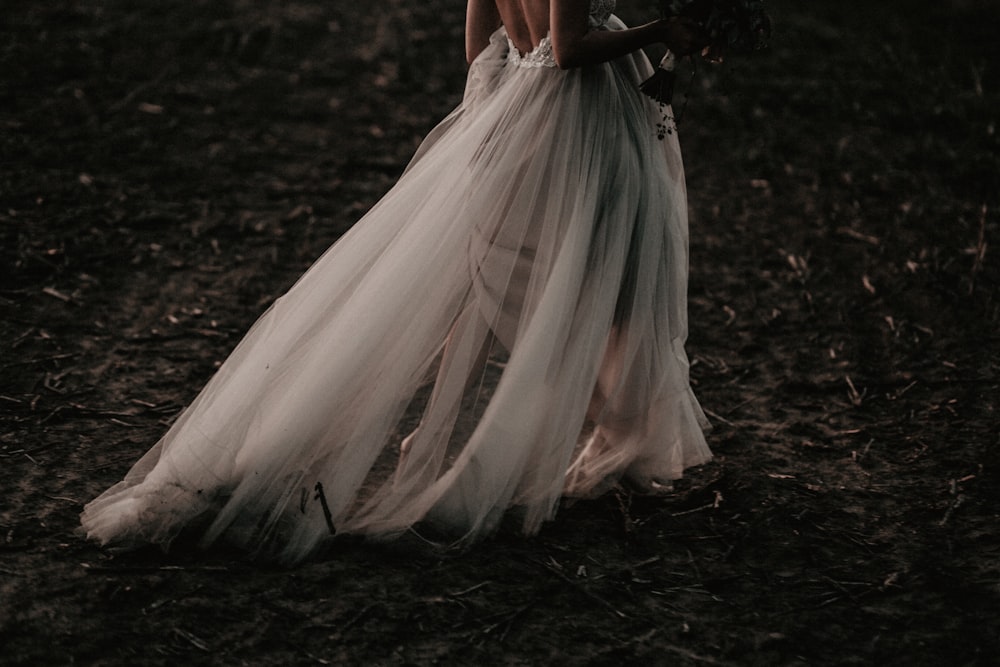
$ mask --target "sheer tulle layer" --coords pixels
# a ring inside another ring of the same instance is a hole
[[[220,538],[294,562],[326,544],[333,532],[392,537],[420,522],[431,522],[457,540],[470,540],[494,528],[506,509],[520,505],[528,533],[553,516],[561,494],[595,494],[623,475],[649,489],[711,458],[700,428],[705,420],[689,388],[686,352],[687,206],[677,140],[655,140],[655,109],[635,91],[650,68],[642,55],[584,69],[519,68],[508,64],[506,38],[501,31],[472,66],[464,102],[428,136],[398,184],[261,317],[214,377],[158,444],[117,484],[86,507],[82,520],[89,535],[102,542],[169,542],[183,529],[199,530],[205,544]],[[400,453],[401,421],[408,410],[424,416]]]

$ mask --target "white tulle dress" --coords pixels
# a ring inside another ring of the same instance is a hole
[[[519,54],[501,27],[470,68],[464,100],[426,139],[398,183],[267,310],[168,433],[115,485],[85,507],[81,523],[91,539],[114,544],[168,543],[183,531],[208,544],[220,540],[290,563],[318,552],[343,533],[389,538],[427,526],[437,537],[460,544],[494,530],[507,510],[530,533],[553,516],[562,495],[593,496],[621,479],[653,492],[711,456],[701,430],[705,419],[689,386],[686,335],[687,222],[685,186],[677,136],[656,137],[659,110],[636,89],[652,68],[641,53],[596,66],[558,70],[547,37],[530,54]],[[591,2],[592,29],[622,29],[607,0]],[[482,349],[491,355],[484,372]]]

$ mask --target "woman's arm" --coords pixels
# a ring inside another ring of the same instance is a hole
[[[688,55],[702,48],[708,43],[704,33],[694,22],[679,18],[662,19],[634,28],[622,30],[591,30],[588,21],[590,0],[550,0],[550,30],[554,57],[559,67],[565,69],[604,62],[620,57],[653,43],[663,43],[678,56]]]
[[[468,0],[466,19],[466,54],[467,60],[470,64],[488,46],[490,36],[501,26],[501,18],[494,0]]]

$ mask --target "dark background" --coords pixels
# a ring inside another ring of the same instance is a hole
[[[690,352],[697,393],[712,417],[714,462],[690,473],[666,499],[643,499],[621,492],[567,507],[534,539],[506,530],[461,556],[347,543],[327,559],[288,570],[248,562],[223,550],[108,554],[74,533],[82,505],[115,481],[150,447],[264,308],[395,181],[423,135],[460,100],[464,79],[462,0],[283,1],[279,0],[53,0],[6,3],[0,31],[0,661],[4,664],[757,664],[993,664],[1000,649],[998,498],[998,272],[1000,13],[993,2],[770,1],[775,27],[771,52],[697,67],[680,124],[691,203]],[[621,14],[633,22],[652,14],[640,2],[621,3]]]

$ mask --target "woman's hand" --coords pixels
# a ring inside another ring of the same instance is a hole
[[[660,33],[660,41],[664,43],[671,52],[681,57],[693,54],[709,47],[709,36],[699,24],[691,19],[680,17],[671,17],[657,22],[657,26]]]

